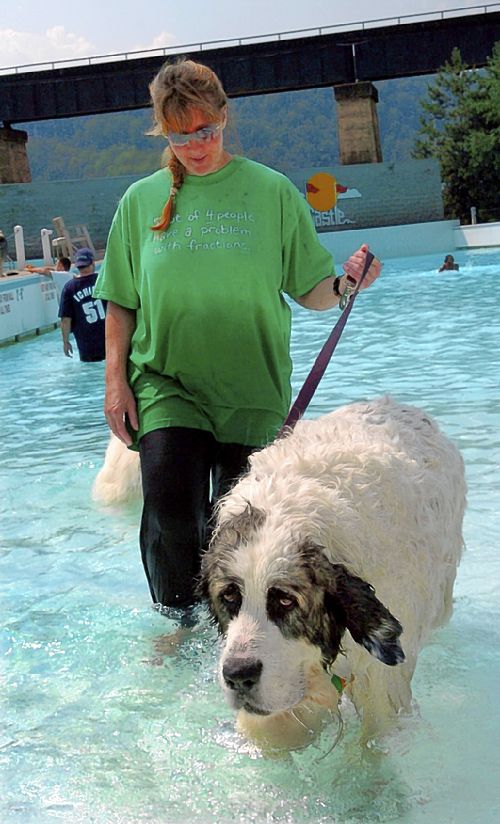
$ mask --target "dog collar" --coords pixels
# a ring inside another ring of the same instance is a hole
[[[331,674],[331,682],[341,696],[345,688],[347,683],[346,679],[343,678],[335,674]]]

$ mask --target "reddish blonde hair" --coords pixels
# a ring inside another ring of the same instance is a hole
[[[153,80],[149,87],[153,108],[154,124],[149,134],[167,136],[169,131],[181,132],[188,128],[193,109],[200,111],[210,122],[219,120],[223,109],[227,104],[227,96],[217,75],[208,67],[190,60],[182,60],[174,63],[165,63]],[[163,162],[172,174],[172,183],[168,199],[164,207],[159,221],[151,227],[153,231],[164,231],[169,225],[174,213],[175,196],[183,184],[186,172],[185,167],[168,147],[163,154]]]

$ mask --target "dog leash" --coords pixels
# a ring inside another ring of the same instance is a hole
[[[316,360],[285,420],[276,437],[280,438],[288,434],[305,412],[326,369],[341,336],[357,295],[370,266],[374,259],[374,255],[367,251],[363,271],[359,280],[354,286],[347,285],[340,299],[339,303],[342,313],[316,359]],[[348,275],[348,280],[354,281]]]

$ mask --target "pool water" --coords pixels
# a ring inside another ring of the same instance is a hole
[[[159,656],[154,640],[176,626],[151,608],[137,546],[139,505],[106,510],[91,501],[90,489],[109,438],[102,413],[103,366],[64,358],[58,330],[1,349],[0,542],[2,700],[0,821],[4,824],[116,824],[315,822],[319,824],[368,824],[372,822],[487,824],[500,821],[500,692],[500,442],[499,349],[500,253],[496,251],[456,254],[461,271],[435,274],[444,254],[388,261],[379,282],[358,298],[341,341],[307,414],[313,417],[348,402],[389,392],[397,399],[425,407],[458,445],[465,459],[469,491],[465,530],[467,549],[457,578],[454,616],[448,626],[437,632],[421,655],[414,680],[415,714],[397,734],[367,749],[359,746],[360,723],[346,706],[343,739],[330,751],[337,731],[332,726],[315,746],[282,759],[267,759],[239,739],[215,678],[218,643],[216,633],[203,615],[191,639],[173,655]],[[294,385],[297,392],[338,313],[313,313],[294,307]]]

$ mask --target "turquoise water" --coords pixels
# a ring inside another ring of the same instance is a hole
[[[460,273],[435,274],[443,255],[389,261],[378,284],[358,298],[340,344],[309,412],[314,416],[347,402],[388,392],[400,400],[424,406],[458,444],[465,459],[470,492],[465,528],[467,549],[458,575],[454,614],[449,625],[437,633],[421,656],[414,681],[416,714],[397,735],[370,749],[360,748],[358,721],[347,707],[344,737],[330,753],[336,730],[327,731],[318,745],[282,760],[267,760],[239,740],[215,679],[217,642],[215,630],[203,619],[190,640],[174,656],[158,657],[153,640],[175,626],[151,609],[137,547],[138,505],[106,511],[91,502],[90,488],[108,440],[102,413],[103,366],[63,358],[59,330],[1,349],[0,572],[2,584],[2,726],[0,734],[0,820],[5,824],[94,824],[267,823],[369,824],[376,822],[487,824],[500,821],[499,761],[500,603],[500,443],[499,350],[500,252],[457,253]],[[296,309],[294,335],[295,385],[298,389],[338,313],[310,313]]]

